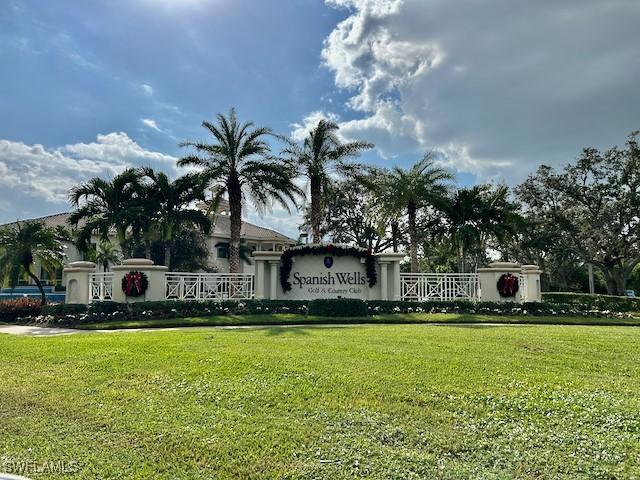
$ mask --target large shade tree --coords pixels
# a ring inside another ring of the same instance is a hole
[[[297,195],[303,193],[292,181],[295,174],[288,164],[272,155],[266,138],[273,135],[272,130],[265,127],[255,127],[252,122],[239,123],[235,110],[231,109],[228,115],[218,114],[215,123],[203,121],[202,125],[213,137],[213,143],[197,142],[186,142],[180,145],[194,148],[197,153],[180,158],[178,166],[192,166],[200,168],[202,177],[213,186],[213,195],[212,207],[214,207],[224,195],[228,195],[230,215],[230,272],[237,273],[240,269],[240,242],[243,200],[250,200],[259,212],[270,207],[274,201],[289,210],[289,202],[295,203]]]
[[[121,250],[126,259],[129,255],[129,250],[127,242],[127,233],[132,227],[140,224],[140,218],[145,212],[144,206],[137,200],[141,187],[140,183],[141,173],[133,169],[128,169],[110,180],[103,179],[96,177],[81,185],[72,188],[69,195],[70,201],[75,208],[69,219],[69,223],[76,228],[82,222],[85,222],[77,231],[77,243],[81,251],[89,251],[92,236],[96,231],[102,242],[109,242],[109,232],[114,231]]]
[[[349,178],[332,183],[327,192],[327,198],[325,202],[325,213],[322,224],[321,234],[329,236],[332,242],[352,244],[370,250],[374,253],[379,253],[388,249],[391,245],[391,240],[385,220],[382,215],[374,192],[366,187],[363,180],[356,178]],[[306,220],[307,225],[311,223],[311,212],[307,211]]]
[[[600,269],[604,276],[609,294],[624,294],[630,273],[640,262],[640,159],[639,131],[629,135],[625,148],[613,148],[605,152],[592,148],[585,149],[575,163],[565,166],[560,173],[548,166],[541,166],[538,171],[517,188],[518,197],[525,205],[527,211],[544,220],[548,233],[584,262],[589,263]]]
[[[41,280],[33,269],[34,261],[38,260],[40,264],[47,272],[52,273],[60,266],[64,255],[64,247],[62,241],[61,231],[47,226],[40,222],[29,221],[12,224],[0,230],[0,278],[7,279],[12,286],[16,285],[21,275],[26,274],[36,285],[41,295],[42,305],[46,304],[47,300]]]
[[[310,219],[313,241],[320,244],[322,240],[321,228],[323,217],[323,208],[326,198],[326,193],[334,179],[336,173],[343,173],[349,169],[348,160],[358,156],[365,150],[374,147],[370,143],[358,141],[350,142],[342,142],[338,136],[339,127],[336,123],[325,120],[320,120],[316,127],[309,131],[301,144],[290,142],[283,152],[286,157],[298,165],[299,173],[308,179],[311,200]]]
[[[197,228],[207,234],[211,231],[212,223],[210,219],[202,209],[194,207],[196,202],[205,200],[205,195],[207,184],[205,179],[196,174],[188,174],[171,181],[165,173],[156,171],[150,168],[145,168],[141,171],[148,180],[143,189],[143,200],[152,224],[150,228],[155,230],[159,239],[164,245],[164,265],[171,267],[172,247],[172,237],[183,228]]]
[[[379,196],[379,202],[388,218],[395,222],[401,215],[406,214],[409,239],[409,248],[411,263],[411,272],[419,272],[418,249],[418,235],[417,218],[420,210],[429,206],[437,206],[443,204],[442,199],[447,195],[447,182],[453,178],[451,173],[445,169],[435,166],[432,153],[426,153],[421,160],[408,169],[398,167],[382,172],[379,178],[374,184]]]

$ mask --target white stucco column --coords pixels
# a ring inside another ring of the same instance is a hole
[[[273,300],[277,298],[278,273],[280,262],[279,260],[269,260],[270,268],[270,293],[269,298]]]
[[[256,259],[256,264],[254,281],[255,289],[255,299],[259,300],[264,299],[265,295],[265,281],[264,277],[265,273],[265,264],[264,260],[260,260]]]
[[[380,300],[388,300],[388,263],[383,261],[379,262],[380,268]]]
[[[154,265],[153,260],[135,258],[124,260],[121,265],[113,266],[111,270],[114,274],[113,279],[113,301],[120,303],[133,303],[147,301],[162,301],[166,299],[165,284],[164,274],[169,268],[165,266]],[[122,280],[127,273],[132,271],[138,271],[143,273],[147,276],[148,282],[148,288],[145,294],[139,297],[127,297],[121,288]]]
[[[400,260],[394,263],[393,268],[393,301],[401,301],[401,280],[400,275],[401,277]]]
[[[278,273],[282,252],[264,251],[253,251],[253,257],[256,264],[254,281],[255,289],[255,299],[261,299],[270,298],[275,299],[277,295]]]
[[[522,265],[521,271],[524,281],[524,287],[525,289],[523,297],[525,302],[538,302],[542,301],[541,290],[541,286],[540,277],[543,271],[536,265]]]
[[[72,262],[66,265],[63,271],[63,275],[65,279],[66,290],[65,297],[65,302],[71,304],[88,304],[90,299],[90,274],[95,273],[96,268],[96,264],[92,262],[80,261]]]
[[[396,253],[390,252],[376,255],[378,263],[380,267],[380,300],[393,300],[397,301],[401,299],[400,272],[401,274],[400,263],[405,257],[405,253]]]

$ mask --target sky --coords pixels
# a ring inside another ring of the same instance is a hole
[[[68,211],[67,191],[94,176],[112,177],[128,166],[149,165],[179,176],[175,161],[188,152],[177,145],[184,140],[209,140],[200,122],[235,106],[240,117],[299,139],[321,117],[337,121],[343,139],[373,142],[377,147],[362,157],[362,161],[381,166],[408,166],[432,150],[442,164],[455,172],[460,185],[491,181],[516,185],[541,164],[560,166],[573,160],[587,146],[604,149],[623,144],[629,132],[640,129],[640,2],[636,0],[456,0],[55,0],[0,0],[0,223]],[[278,209],[260,218],[249,206],[247,218],[297,238],[297,216]]]

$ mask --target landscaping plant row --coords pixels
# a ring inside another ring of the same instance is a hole
[[[620,312],[636,312],[640,311],[640,298],[633,298],[622,296],[595,294],[571,293],[565,292],[550,292],[541,294],[543,302],[562,304],[579,305],[586,308],[596,310],[604,310]]]
[[[109,321],[240,315],[289,313],[314,316],[359,318],[386,314],[419,313],[440,313],[527,316],[561,316],[612,317],[629,316],[628,313],[613,310],[592,308],[589,304],[553,303],[549,302],[520,304],[508,302],[504,303],[457,301],[436,301],[418,302],[396,301],[367,301],[348,299],[300,301],[272,300],[220,301],[172,301],[123,304],[108,302],[94,303],[89,305],[53,304],[41,307],[37,301],[30,299],[0,302],[0,321],[33,324],[69,326]]]

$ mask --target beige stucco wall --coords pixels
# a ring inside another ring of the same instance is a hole
[[[365,300],[399,300],[400,276],[399,262],[404,258],[404,254],[386,254],[376,256],[376,269],[377,283],[370,288],[366,274],[366,264],[358,258],[349,256],[340,257],[332,256],[334,264],[330,267],[324,266],[324,258],[332,255],[307,255],[295,256],[289,280],[292,284],[292,290],[284,292],[280,283],[279,271],[281,252],[254,252],[256,279],[256,298],[299,300],[305,300],[317,298],[355,298]],[[296,283],[296,273],[301,277],[317,277],[328,278],[327,283],[301,285]]]

